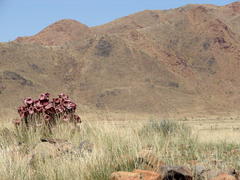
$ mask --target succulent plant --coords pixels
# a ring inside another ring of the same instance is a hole
[[[25,98],[23,102],[23,105],[18,108],[18,113],[21,119],[17,119],[13,121],[16,126],[21,125],[25,125],[28,127],[33,124],[37,125],[36,124],[37,122],[41,122],[41,124],[50,126],[55,125],[57,121],[70,122],[77,123],[81,123],[81,118],[77,115],[75,113],[77,106],[76,104],[69,99],[69,96],[62,93],[56,98],[50,99],[50,94],[48,93],[42,93],[39,98],[35,100],[30,97]]]

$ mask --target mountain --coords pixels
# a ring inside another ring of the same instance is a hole
[[[36,35],[31,37],[20,37],[16,39],[16,42],[22,43],[20,42],[29,43],[34,43],[47,46],[62,45],[66,42],[69,41],[78,39],[79,37],[83,38],[90,32],[90,28],[89,28],[85,25],[80,23],[77,21],[68,19],[64,19],[57,22],[44,29]]]
[[[63,20],[56,22],[34,36],[17,38],[14,42],[0,43],[0,89],[1,109],[0,113],[5,114],[11,109],[15,109],[19,104],[22,98],[26,96],[35,96],[42,92],[48,91],[54,94],[66,92],[79,104],[79,108],[87,107],[93,110],[105,110],[111,112],[162,114],[173,115],[203,115],[229,113],[237,113],[240,107],[240,2],[236,2],[225,6],[203,5],[191,5],[169,10],[147,10],[121,18],[100,26],[88,27],[74,20]]]

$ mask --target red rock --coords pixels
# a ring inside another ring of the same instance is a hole
[[[140,151],[138,154],[137,162],[140,164],[145,165],[146,169],[150,169],[154,171],[156,171],[161,167],[165,165],[166,164],[162,161],[161,160],[157,155],[152,152],[153,151],[149,149],[145,149],[145,150]]]
[[[121,171],[112,173],[111,178],[110,176],[110,180],[161,180],[162,178],[161,174],[151,171],[145,170],[144,170],[135,170],[132,172],[125,172]]]
[[[223,173],[219,175],[218,176],[211,179],[212,180],[237,180],[234,176],[224,173]]]
[[[140,174],[138,173],[127,172],[119,171],[120,172],[115,172],[111,174],[110,180],[140,180],[141,178]]]
[[[141,170],[137,169],[139,170],[134,170],[133,173],[139,173],[144,180],[161,180],[162,178],[161,174],[151,171],[145,170]]]

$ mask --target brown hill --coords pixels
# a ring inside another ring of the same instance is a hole
[[[2,110],[16,107],[23,96],[34,95],[44,91],[49,91],[55,93],[63,91],[70,94],[78,102],[82,105],[96,109],[112,111],[144,113],[179,114],[209,114],[227,112],[238,112],[240,102],[240,70],[240,43],[240,2],[224,6],[204,5],[188,5],[180,8],[163,11],[155,10],[148,10],[121,18],[101,26],[89,28],[75,21],[63,20],[48,27],[35,36],[19,38],[14,42],[0,44],[1,55],[0,60],[0,94]]]
[[[55,45],[61,45],[68,41],[76,40],[77,39],[81,37],[81,38],[85,38],[90,31],[90,30],[87,26],[82,24],[75,20],[74,20],[64,19],[66,20],[61,20],[55,23],[44,29],[36,35],[31,37],[20,37],[15,40],[20,43],[22,42],[29,43],[33,43],[50,46]]]

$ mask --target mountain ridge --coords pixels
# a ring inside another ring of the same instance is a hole
[[[2,101],[0,107],[8,109],[14,109],[21,98],[25,96],[35,96],[39,93],[47,91],[54,93],[67,92],[82,106],[90,107],[96,110],[102,110],[141,113],[180,114],[188,112],[194,114],[206,114],[228,112],[238,112],[240,99],[240,83],[239,78],[240,46],[239,42],[240,38],[240,1],[225,6],[203,5],[191,5],[169,10],[147,10],[124,17],[103,25],[92,27],[88,27],[75,20],[65,20],[59,21],[49,26],[34,36],[18,38],[12,42],[0,44],[0,66],[0,97]],[[13,93],[17,89],[18,94]]]

